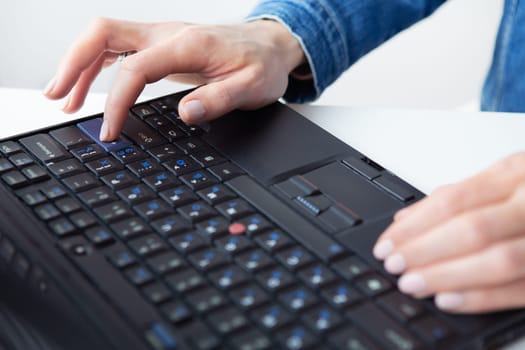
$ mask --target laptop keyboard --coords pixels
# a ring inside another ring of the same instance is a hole
[[[426,304],[398,293],[391,279],[375,270],[362,259],[337,243],[330,234],[322,233],[290,207],[294,205],[308,215],[319,218],[328,231],[361,224],[357,214],[343,210],[301,176],[295,176],[274,187],[294,204],[286,205],[199,137],[206,130],[182,123],[176,114],[177,98],[165,97],[134,107],[120,139],[110,144],[97,140],[102,118],[87,119],[71,125],[1,143],[0,177],[51,231],[53,239],[71,256],[87,256],[90,251],[93,258],[71,259],[128,318],[140,319],[134,305],[124,305],[121,300],[133,300],[138,295],[157,311],[140,331],[153,349],[175,349],[183,342],[196,349],[296,349],[319,348],[350,349],[420,349],[437,345],[453,336],[451,328],[442,318],[432,314]],[[110,262],[111,272],[99,269],[101,259]],[[115,273],[122,277],[126,284],[119,283]]]

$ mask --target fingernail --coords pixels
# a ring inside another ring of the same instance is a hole
[[[99,139],[104,142],[110,141],[109,140],[109,130],[106,122],[104,120],[103,122],[100,130]]]
[[[399,274],[403,272],[405,270],[406,266],[405,260],[402,255],[398,254],[393,254],[395,255],[388,256],[384,263],[385,270],[392,274]]]
[[[183,111],[182,111],[186,118],[186,122],[194,124],[204,121],[204,119],[206,112],[204,105],[198,100],[192,100],[185,103],[182,107]]]
[[[385,240],[380,241],[382,242],[377,243],[373,249],[373,253],[377,260],[383,260],[393,251],[394,247],[393,243],[391,240],[387,239]]]
[[[407,274],[400,277],[398,281],[398,287],[403,293],[410,294],[416,294],[424,291],[425,287],[425,282],[423,278],[420,274]]]
[[[53,77],[48,83],[45,88],[43,93],[45,94],[43,95],[48,95],[52,91],[56,84],[56,77]]]
[[[454,310],[459,308],[464,305],[464,295],[460,293],[441,293],[436,295],[435,299],[435,303],[438,308],[445,310]]]

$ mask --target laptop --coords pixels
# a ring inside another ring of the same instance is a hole
[[[525,334],[525,311],[519,310],[472,316],[452,315],[436,310],[431,299],[418,300],[402,294],[396,289],[396,278],[386,273],[370,252],[378,236],[390,224],[394,212],[423,198],[423,193],[281,103],[275,103],[255,111],[235,111],[206,125],[188,126],[177,115],[177,104],[187,91],[135,104],[118,141],[103,144],[98,138],[102,115],[96,115],[0,140],[0,272],[2,280],[0,291],[0,349],[297,349],[405,349],[495,349]]]

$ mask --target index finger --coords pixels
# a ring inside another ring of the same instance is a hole
[[[85,33],[78,38],[70,47],[60,64],[54,78],[54,84],[49,91],[46,91],[46,95],[50,98],[56,99],[61,98],[68,94],[78,80],[82,72],[89,68],[101,55],[105,51],[121,52],[140,49],[146,42],[147,32],[147,24],[103,18],[100,18],[95,20]]]

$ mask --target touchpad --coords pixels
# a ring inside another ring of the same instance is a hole
[[[403,204],[379,188],[364,177],[356,173],[339,163],[332,163],[302,175],[308,180],[319,187],[321,192],[331,197],[337,201],[343,204],[365,220],[379,217],[401,208]]]

